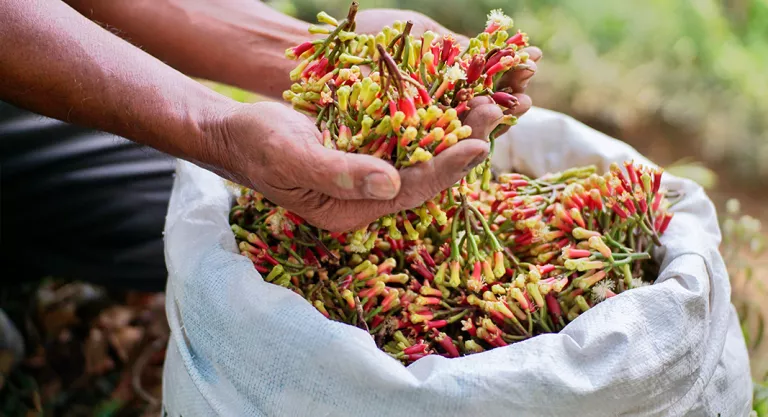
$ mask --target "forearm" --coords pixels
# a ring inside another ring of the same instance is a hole
[[[215,148],[204,133],[209,123],[236,103],[217,94],[98,26],[59,0],[6,0],[0,3],[0,13],[3,17],[0,32],[0,99],[47,116],[117,134],[189,160],[210,162]]]
[[[281,14],[257,0],[66,0],[74,7],[87,17],[97,22],[116,28],[119,35],[139,46],[179,70],[191,76],[217,81],[247,89],[272,98],[278,98],[290,85],[288,74],[295,64],[284,57],[284,50],[306,40],[308,24]]]

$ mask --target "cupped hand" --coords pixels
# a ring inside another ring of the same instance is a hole
[[[299,215],[315,226],[332,231],[347,231],[362,227],[385,215],[419,206],[459,180],[487,156],[489,149],[486,139],[502,118],[502,111],[487,97],[479,97],[469,104],[473,107],[463,122],[472,127],[474,139],[464,139],[429,161],[398,171],[389,162],[367,155],[347,153],[323,147],[321,134],[307,117],[279,103],[240,104],[221,118],[216,127],[213,140],[220,144],[224,158],[216,165],[225,167],[217,173],[260,192],[269,200]]]

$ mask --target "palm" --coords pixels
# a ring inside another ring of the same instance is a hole
[[[303,115],[277,103],[260,103],[242,107],[229,116],[222,130],[225,134],[224,142],[231,156],[227,172],[219,172],[227,177],[256,190],[275,203],[301,216],[314,225],[333,231],[344,231],[363,226],[384,215],[418,206],[456,182],[487,155],[488,145],[482,140],[466,139],[445,151],[437,158],[400,171],[387,162],[369,155],[351,154],[325,148],[321,142],[321,136],[312,122]],[[500,109],[486,98],[478,102],[464,121],[473,128],[474,137],[485,139],[502,115]]]

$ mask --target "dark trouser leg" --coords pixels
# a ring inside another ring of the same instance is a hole
[[[3,281],[35,278],[50,275],[57,277],[84,280],[113,287],[143,290],[163,290],[167,274],[164,262],[162,232],[173,179],[174,159],[153,150],[108,134],[80,128],[23,111],[0,101],[0,252]]]

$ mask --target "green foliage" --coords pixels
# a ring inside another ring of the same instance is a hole
[[[751,355],[756,353],[760,349],[764,350],[766,323],[765,311],[761,307],[760,299],[764,299],[767,294],[763,281],[754,278],[758,267],[757,259],[765,253],[765,239],[761,231],[761,225],[760,221],[750,216],[741,214],[741,209],[738,200],[733,199],[726,202],[725,215],[721,222],[723,241],[721,248],[721,252],[726,263],[733,287],[733,301],[738,313],[747,348]],[[756,382],[754,387],[753,414],[762,417],[768,417],[768,374],[760,382]]]
[[[632,129],[657,122],[669,124],[689,133],[700,142],[696,149],[708,164],[726,162],[734,172],[748,178],[768,178],[768,78],[768,3],[764,0],[587,0],[576,2],[560,0],[360,0],[361,8],[386,7],[418,10],[459,33],[473,33],[482,28],[487,11],[500,7],[516,19],[516,27],[530,33],[532,42],[544,49],[545,59],[535,80],[533,90],[537,105],[566,112],[577,117],[588,118],[622,129]],[[344,15],[350,0],[278,0],[279,8],[311,21],[319,10],[324,10],[334,15]]]
[[[200,82],[207,86],[213,90],[238,102],[250,103],[262,100],[258,95],[232,86],[201,80]]]
[[[768,383],[756,383],[754,390],[754,396],[753,403],[754,415],[757,417],[768,417]]]

